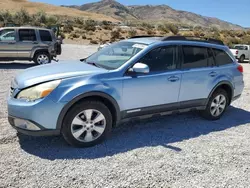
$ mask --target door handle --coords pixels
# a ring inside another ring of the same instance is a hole
[[[217,73],[213,71],[209,73],[209,76],[213,77],[217,76]]]
[[[10,42],[7,44],[15,44],[17,42]]]
[[[36,41],[34,41],[33,44],[38,44],[38,42]]]
[[[179,80],[179,77],[175,76],[170,76],[168,79],[168,81],[173,82],[175,82]]]

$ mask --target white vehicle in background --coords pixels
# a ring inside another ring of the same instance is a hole
[[[235,58],[239,60],[239,62],[245,62],[243,61],[248,60],[249,62],[250,58],[250,45],[238,44],[239,45],[235,45],[232,49],[230,49],[233,54],[235,57]]]

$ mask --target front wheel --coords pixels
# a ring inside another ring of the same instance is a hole
[[[217,89],[212,95],[209,100],[209,101],[205,110],[201,112],[202,117],[209,120],[217,120],[221,118],[221,117],[224,113],[226,109],[229,104],[229,100],[228,95],[226,91],[222,89]]]
[[[90,147],[95,145],[101,142],[108,136],[111,131],[112,127],[112,116],[108,108],[102,103],[98,101],[85,101],[72,107],[66,115],[63,122],[62,134],[66,141],[70,144],[77,147]]]

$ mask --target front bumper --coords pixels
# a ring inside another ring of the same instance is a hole
[[[15,123],[15,119],[21,120],[20,118],[17,118],[9,116],[8,119],[9,122],[11,126],[15,129],[20,133],[27,135],[34,136],[53,136],[60,135],[60,130],[50,130],[46,129],[43,127],[35,123],[28,120],[22,120],[24,122],[30,123],[37,127],[38,130],[31,130],[28,128],[23,128],[26,126],[23,124],[24,125]]]

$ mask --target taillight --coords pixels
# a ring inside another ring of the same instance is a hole
[[[238,69],[239,72],[243,73],[243,66],[242,65],[238,65],[237,69]]]
[[[236,55],[238,55],[238,49],[236,52]]]

